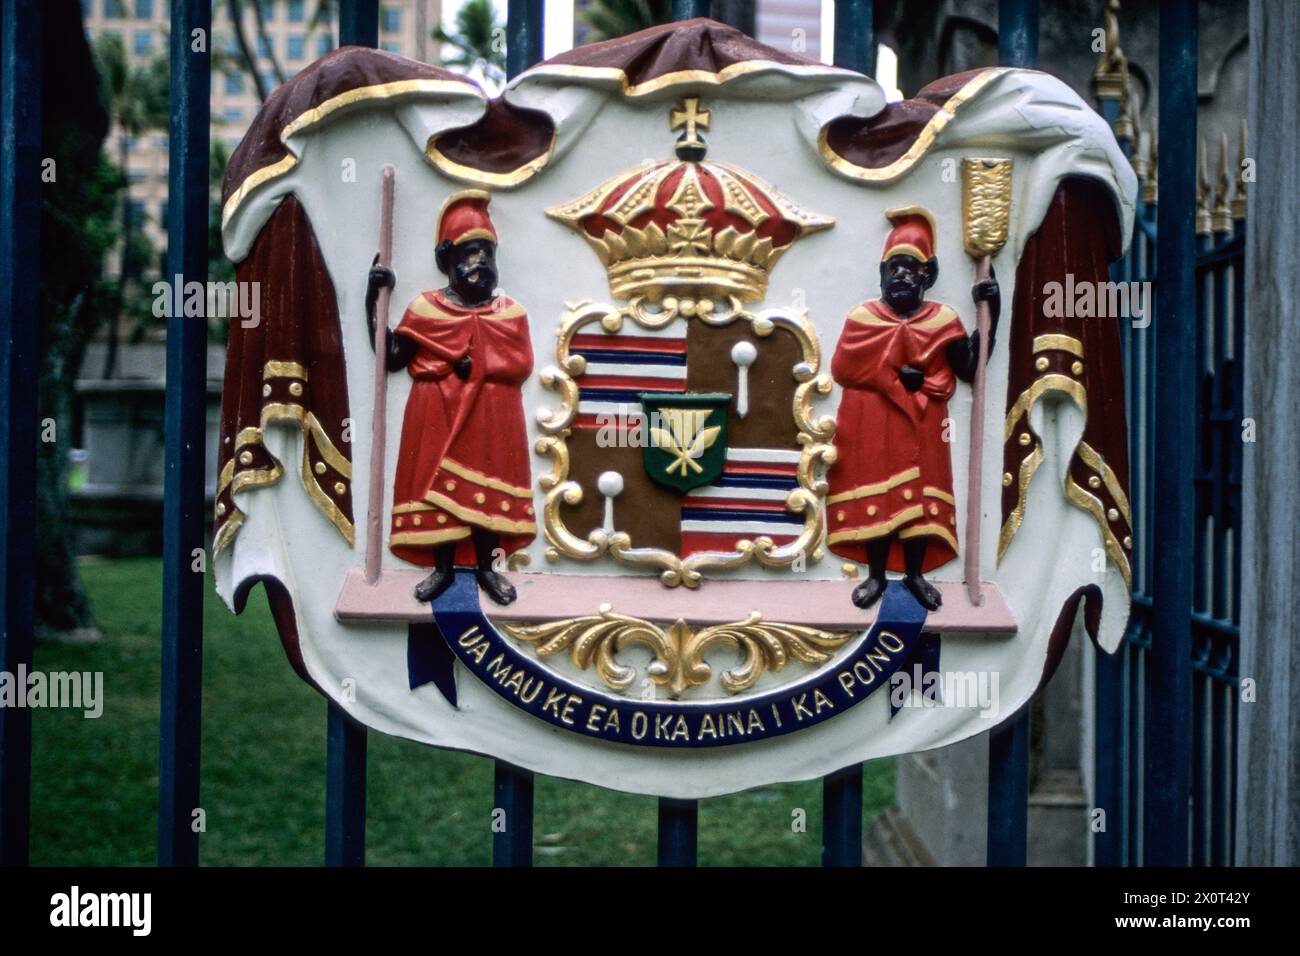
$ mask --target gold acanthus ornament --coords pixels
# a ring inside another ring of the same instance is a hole
[[[813,667],[829,662],[836,652],[860,632],[849,630],[822,630],[808,626],[764,621],[760,612],[753,612],[743,621],[709,626],[696,630],[680,619],[665,627],[652,622],[615,613],[610,605],[602,604],[597,615],[532,624],[497,621],[496,626],[512,638],[532,646],[539,657],[549,657],[569,651],[572,662],[581,670],[594,669],[602,681],[613,690],[624,691],[634,686],[638,676],[636,668],[618,661],[617,654],[636,644],[649,650],[654,658],[647,668],[648,679],[677,698],[690,687],[707,685],[714,675],[704,656],[716,647],[733,647],[742,655],[738,666],[721,672],[717,682],[724,692],[735,695],[753,687],[765,671],[781,671],[791,660]]]

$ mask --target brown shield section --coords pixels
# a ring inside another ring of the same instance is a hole
[[[728,446],[735,448],[799,449],[793,412],[793,401],[796,384],[792,374],[792,367],[803,358],[794,334],[779,327],[765,338],[756,337],[747,322],[737,321],[727,326],[715,327],[692,320],[687,331],[688,374],[687,383],[690,392],[724,392],[733,394],[728,421]],[[738,370],[731,357],[731,349],[740,341],[751,341],[759,356],[749,369],[748,414],[743,418],[736,414],[736,396],[738,385]]]
[[[600,430],[576,427],[567,441],[571,459],[570,477],[583,487],[583,501],[577,506],[561,505],[560,515],[572,532],[583,537],[602,525],[604,516],[604,500],[597,487],[598,476],[605,470],[618,471],[623,477],[625,490],[614,500],[615,529],[630,534],[633,546],[665,549],[675,554],[680,553],[680,497],[674,492],[655,483],[645,471],[642,447],[600,447],[597,442]]]

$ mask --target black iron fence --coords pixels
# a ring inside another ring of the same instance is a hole
[[[1125,328],[1138,542],[1134,624],[1117,659],[1098,659],[1097,800],[1112,816],[1096,844],[1097,863],[1176,861],[1191,799],[1193,861],[1225,862],[1230,858],[1239,582],[1240,443],[1230,435],[1241,419],[1242,247],[1240,219],[1215,219],[1197,251],[1192,230],[1194,129],[1177,131],[1195,111],[1195,0],[1163,0],[1161,23],[1162,184],[1168,198],[1159,208],[1163,231],[1155,233],[1155,195],[1140,209],[1133,248],[1115,276],[1151,279],[1159,256],[1161,332]],[[18,280],[38,273],[41,2],[6,0],[0,31],[0,118],[4,127],[0,162],[0,388],[6,401],[0,424],[0,593],[5,611],[0,660],[9,672],[31,664],[32,636],[36,304],[34,282]],[[202,659],[202,576],[188,573],[194,551],[204,546],[204,425],[206,328],[177,318],[168,327],[162,715],[160,733],[159,864],[192,865],[198,862],[198,836],[190,814],[199,804],[199,732]],[[171,7],[171,99],[168,273],[189,282],[207,279],[210,49],[192,43],[197,31],[211,37],[210,0],[173,0]],[[334,866],[364,863],[366,730],[329,705],[326,860]],[[1024,865],[1026,850],[1029,708],[992,733],[989,774],[989,864]],[[30,772],[30,711],[0,708],[0,863],[26,863]],[[862,766],[857,764],[824,778],[823,863],[857,866],[862,842]],[[494,835],[494,863],[528,866],[532,855],[532,774],[498,762],[494,804],[508,809],[509,830]],[[875,56],[871,0],[838,0],[835,8],[836,62],[870,74]],[[1004,64],[1033,67],[1037,57],[1038,0],[1000,0],[999,58]],[[512,76],[542,57],[542,0],[509,0],[506,59]],[[695,800],[660,802],[660,864],[694,864],[698,816]],[[340,44],[378,45],[378,0],[342,0],[339,6]],[[708,0],[673,0],[675,18],[708,15]],[[1198,425],[1177,403],[1200,395]],[[1119,103],[1102,102],[1112,123],[1120,120]],[[1172,852],[1152,854],[1152,835]],[[1198,348],[1182,350],[1183,332]],[[1195,569],[1181,558],[1195,553]]]
[[[1124,352],[1134,539],[1133,614],[1118,655],[1096,657],[1096,806],[1104,812],[1093,842],[1096,865],[1227,865],[1232,861],[1234,840],[1241,563],[1241,486],[1243,441],[1242,364],[1244,335],[1245,185],[1240,179],[1246,158],[1245,128],[1231,150],[1226,134],[1218,145],[1217,176],[1212,183],[1205,143],[1195,153],[1195,91],[1160,89],[1160,112],[1187,128],[1176,144],[1157,140],[1154,130],[1143,131],[1128,107],[1128,71],[1118,64],[1119,75],[1110,87],[1099,84],[1099,104],[1139,176],[1140,193],[1130,250],[1111,270],[1115,283],[1165,283],[1172,269],[1161,270],[1161,258],[1173,244],[1187,249],[1175,280],[1186,288],[1178,313],[1120,319]],[[1179,700],[1158,696],[1153,651],[1169,646],[1154,614],[1159,586],[1175,575],[1191,595],[1184,606],[1188,639],[1158,665],[1182,670],[1171,678]],[[1174,392],[1194,419],[1184,452],[1191,460],[1190,468],[1173,467],[1156,440],[1165,426],[1157,409],[1159,391]],[[1165,767],[1171,741],[1174,754],[1187,754],[1176,780],[1159,780],[1179,811],[1170,820],[1152,806],[1153,774]],[[1155,518],[1172,511],[1190,536],[1189,548],[1172,547]],[[1168,214],[1166,170],[1176,166],[1181,203],[1176,215]],[[1187,360],[1171,370],[1165,356],[1177,345],[1189,346]],[[1195,64],[1195,33],[1182,47]],[[1162,46],[1167,23],[1162,9]]]

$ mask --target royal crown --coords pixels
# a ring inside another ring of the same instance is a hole
[[[707,147],[699,131],[708,128],[710,112],[700,110],[698,97],[683,99],[670,114],[670,130],[683,129],[676,145],[677,159],[649,164],[616,176],[579,199],[547,210],[547,214],[581,234],[596,252],[607,271],[612,296],[626,301],[640,298],[653,303],[670,296],[693,300],[737,298],[746,303],[763,300],[772,267],[799,237],[832,225],[834,220],[802,210],[756,176],[728,164],[703,160]]]

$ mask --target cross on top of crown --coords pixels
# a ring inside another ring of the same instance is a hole
[[[676,149],[679,156],[684,159],[698,160],[703,157],[707,145],[698,132],[709,128],[710,112],[700,108],[700,97],[683,97],[677,106],[670,111],[670,131],[685,130],[677,140]]]

